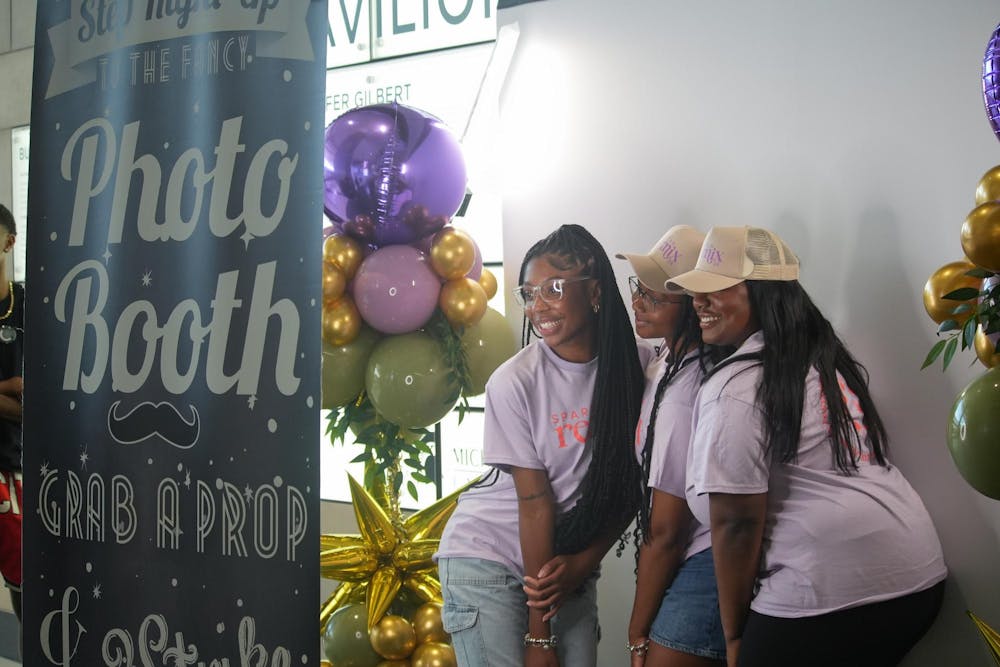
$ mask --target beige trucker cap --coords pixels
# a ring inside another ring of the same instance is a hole
[[[666,282],[670,279],[694,268],[705,236],[695,228],[685,225],[677,225],[667,231],[647,254],[616,253],[616,258],[628,260],[639,280],[647,287],[658,292],[669,291],[676,292],[681,290],[676,287],[667,287]]]
[[[671,286],[695,293],[709,293],[728,288],[746,280],[765,280],[788,281],[797,280],[799,276],[799,260],[776,234],[766,229],[743,226],[739,227],[712,227],[705,238],[695,268],[669,280]]]

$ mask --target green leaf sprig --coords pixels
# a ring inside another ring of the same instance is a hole
[[[986,335],[1000,332],[1000,283],[989,289],[978,290],[972,287],[963,287],[943,295],[943,299],[960,302],[952,312],[952,317],[941,322],[936,335],[943,337],[932,346],[920,369],[933,365],[938,358],[942,358],[942,371],[946,370],[960,347],[963,351],[974,346],[974,341],[978,326],[982,326]],[[975,268],[965,273],[970,277],[985,279],[993,277],[996,273],[980,268]],[[967,302],[979,298],[979,304],[973,304]],[[998,341],[996,352],[1000,352],[1000,341]]]

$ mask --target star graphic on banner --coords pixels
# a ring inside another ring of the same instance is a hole
[[[143,287],[148,287],[152,284],[151,272],[150,270],[146,270],[141,279],[141,283]]]
[[[254,409],[257,398],[255,394],[248,397],[247,402],[248,406],[251,411]]]
[[[43,478],[49,474],[49,465],[47,461],[42,463],[40,467],[40,474]]]
[[[92,593],[94,599],[101,599],[102,595],[101,586],[100,584],[96,584],[93,588]]]
[[[474,482],[468,484],[401,521],[395,523],[369,492],[348,475],[355,515],[361,535],[320,535],[320,573],[322,577],[342,581],[340,585],[320,608],[320,630],[323,631],[332,613],[350,599],[364,595],[367,603],[367,625],[369,630],[379,622],[403,585],[425,601],[441,601],[441,589],[431,557],[436,552],[444,527],[457,505],[457,497]]]
[[[247,229],[241,237],[240,237],[243,241],[245,245],[245,249],[248,249],[249,242],[255,238],[257,238]]]
[[[246,484],[244,491],[244,496],[247,503],[251,501],[253,496],[253,492],[250,486]]]
[[[89,455],[85,447],[84,447],[81,452],[79,459],[81,463],[81,469],[86,469],[89,459]]]
[[[190,489],[191,483],[190,471],[186,471],[184,480],[183,484],[186,488]]]
[[[107,246],[106,249],[102,256],[102,257],[107,265],[107,263],[112,256],[112,254]]]

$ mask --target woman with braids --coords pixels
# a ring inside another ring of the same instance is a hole
[[[635,596],[627,633],[632,667],[717,667],[725,662],[725,640],[721,625],[708,525],[693,520],[685,495],[686,464],[690,445],[692,410],[709,354],[702,344],[699,322],[690,297],[679,291],[666,292],[665,281],[694,268],[705,235],[689,226],[672,227],[646,255],[617,255],[630,263],[636,275],[629,278],[637,334],[646,339],[662,339],[659,355],[646,367],[646,386],[635,439],[637,457],[642,464],[644,501],[638,514],[637,542],[639,546]]]
[[[495,469],[483,482],[463,494],[445,530],[437,555],[444,602],[442,623],[451,636],[460,666],[531,666],[594,667],[598,632],[596,581],[600,561],[628,525],[641,500],[639,468],[631,449],[643,386],[643,372],[629,320],[606,253],[593,236],[579,225],[564,225],[530,248],[521,266],[516,296],[525,312],[525,348],[495,371],[487,385],[483,460]],[[552,609],[527,606],[524,575],[534,575],[556,555],[564,555]],[[541,339],[529,344],[532,333]]]
[[[946,570],[936,530],[920,498],[887,457],[887,434],[868,390],[866,370],[855,360],[798,282],[798,259],[773,232],[750,227],[716,227],[709,231],[695,269],[670,281],[692,294],[706,344],[739,346],[734,354],[714,367],[701,387],[695,407],[687,495],[694,517],[710,526],[728,665],[755,666],[884,666],[897,664],[930,626],[940,607]]]

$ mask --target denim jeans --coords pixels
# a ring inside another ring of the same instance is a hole
[[[444,630],[450,632],[459,667],[521,667],[523,663],[523,637],[527,631],[528,609],[522,579],[499,563],[473,558],[441,558],[438,564],[444,602],[442,616]],[[596,573],[576,591],[563,598],[556,616],[551,620],[552,633],[558,637],[557,651],[561,665],[576,667],[596,667],[599,630],[596,600]]]

